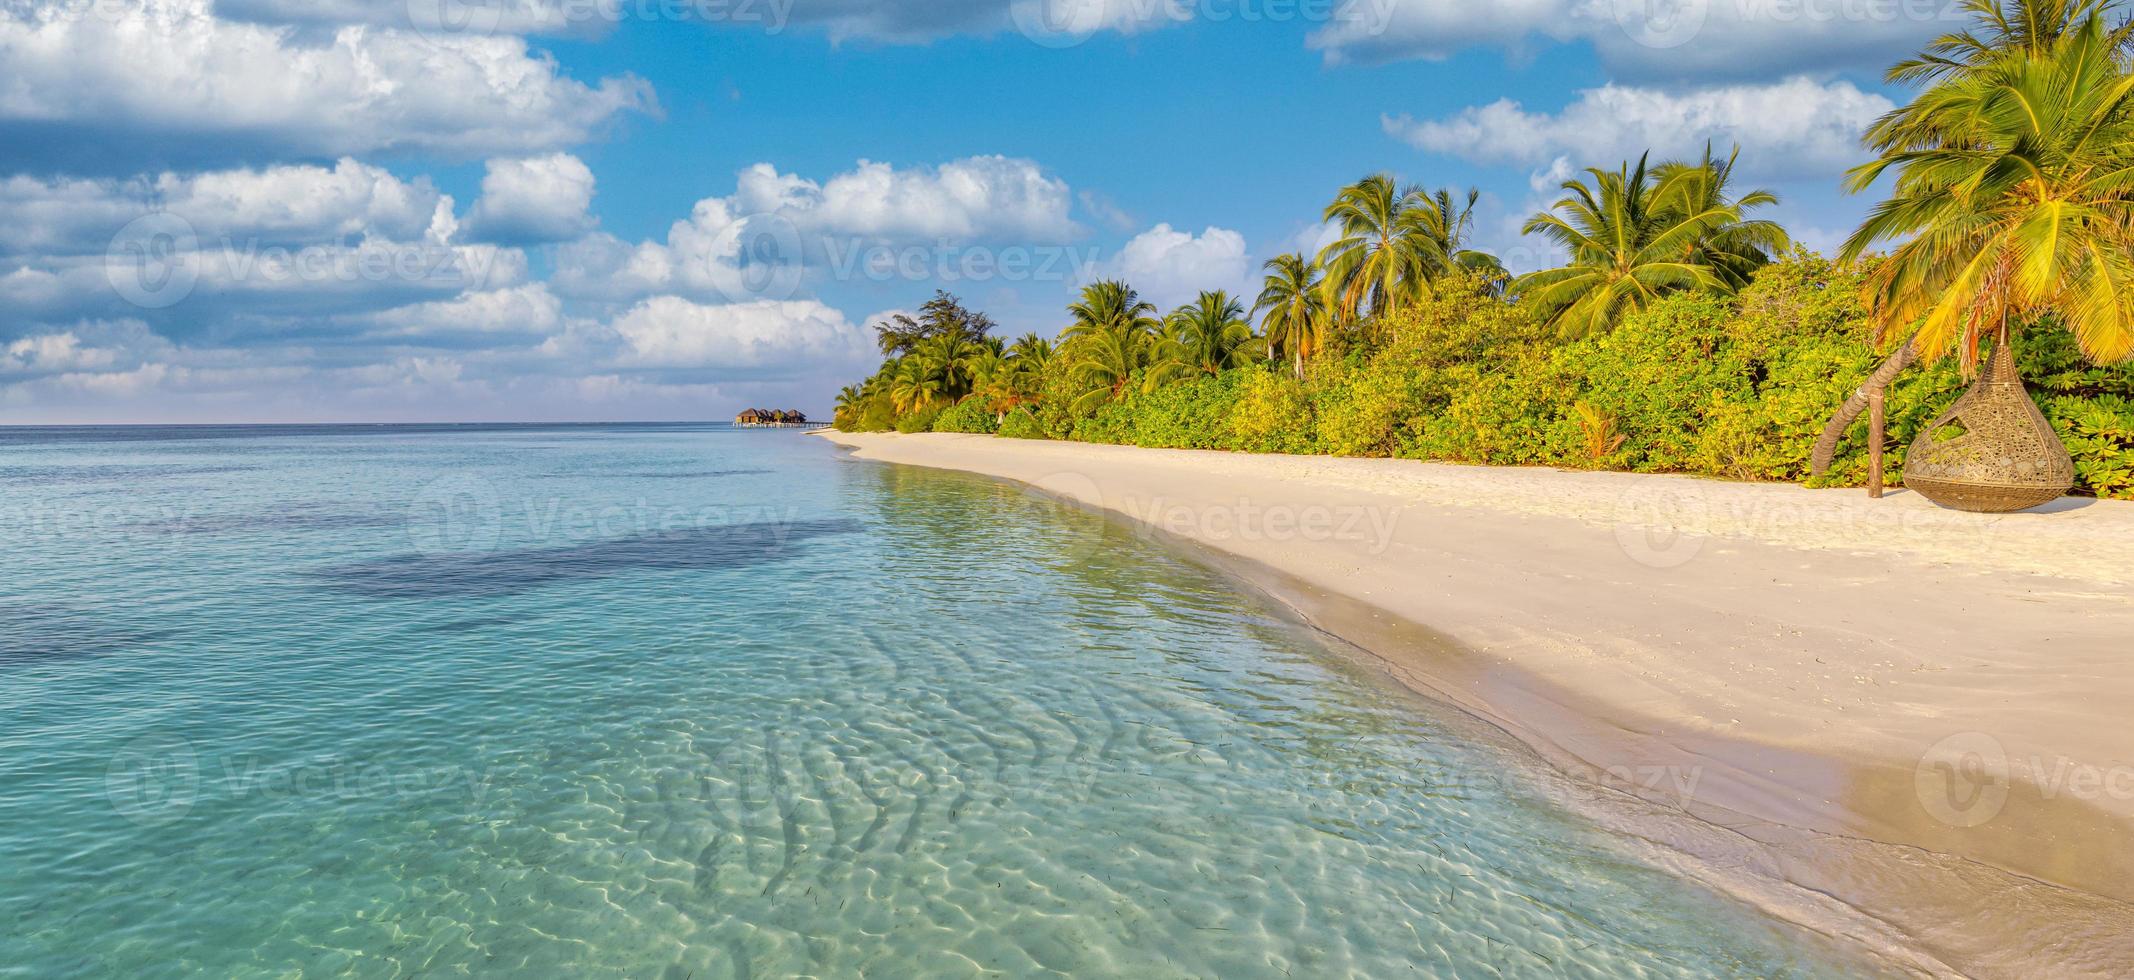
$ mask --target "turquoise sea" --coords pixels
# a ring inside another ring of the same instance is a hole
[[[1833,945],[1640,862],[1632,848],[1560,809],[1505,739],[1462,715],[1396,690],[1212,570],[1088,516],[988,480],[853,461],[801,433],[706,426],[0,430],[0,976],[1030,977],[1845,977],[1865,970]]]

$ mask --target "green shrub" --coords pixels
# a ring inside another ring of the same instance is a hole
[[[1071,436],[1074,440],[1100,444],[1127,445],[1133,444],[1134,410],[1128,398],[1102,404],[1091,414],[1075,421]]]
[[[1022,439],[1045,439],[1050,438],[1036,415],[1026,407],[1019,407],[1009,412],[1001,423],[997,433],[1000,437]]]
[[[1229,448],[1251,452],[1305,454],[1314,451],[1312,436],[1314,428],[1310,402],[1300,381],[1283,369],[1246,369],[1227,424]]]
[[[906,413],[896,420],[895,427],[897,432],[908,434],[930,432],[935,419],[939,413],[937,409],[929,407]]]
[[[1242,371],[1227,371],[1222,374],[1182,380],[1145,393],[1137,393],[1132,400],[1132,443],[1139,446],[1163,448],[1221,449],[1229,446],[1228,422],[1238,398],[1243,376]]]
[[[961,433],[990,434],[998,430],[999,416],[987,408],[980,398],[969,398],[941,412],[933,419],[931,431]]]
[[[864,405],[855,424],[855,432],[885,432],[895,429],[897,420],[894,410],[887,398],[878,397],[867,400]]]
[[[2074,460],[2078,486],[2098,496],[2134,499],[2134,401],[2110,395],[2101,395],[2091,399],[2068,396],[2051,397],[2045,401],[2044,408]]]

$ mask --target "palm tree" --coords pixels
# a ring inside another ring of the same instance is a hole
[[[1541,234],[1569,252],[1570,265],[1520,276],[1511,290],[1536,304],[1548,322],[1572,337],[1610,330],[1623,315],[1641,310],[1668,293],[1691,288],[1729,293],[1731,286],[1709,254],[1721,243],[1753,240],[1765,234],[1741,218],[1745,209],[1772,203],[1775,197],[1759,190],[1734,203],[1713,187],[1721,180],[1704,168],[1683,166],[1663,175],[1651,171],[1644,156],[1633,170],[1627,163],[1616,171],[1588,168],[1592,186],[1577,178],[1561,185],[1568,195],[1526,223],[1524,232]]]
[[[888,391],[892,406],[900,413],[908,413],[932,407],[942,399],[941,376],[924,359],[914,354],[905,357],[896,362],[888,384]]]
[[[1334,289],[1341,319],[1355,321],[1368,313],[1381,319],[1397,308],[1424,300],[1437,280],[1454,269],[1467,268],[1484,273],[1501,268],[1492,256],[1464,248],[1479,191],[1470,190],[1462,204],[1449,189],[1430,194],[1417,187],[1398,188],[1390,174],[1374,174],[1342,189],[1323,213],[1323,220],[1338,223],[1343,236],[1323,249],[1318,259]]]
[[[971,391],[973,378],[971,363],[973,358],[993,349],[990,345],[960,333],[951,332],[933,335],[920,342],[906,360],[916,360],[937,380],[940,394],[951,401],[959,399]]]
[[[1996,62],[2012,51],[2034,56],[2046,53],[2065,36],[2093,17],[2102,17],[2120,0],[1963,0],[1962,6],[1978,21],[1978,30],[1968,28],[1939,36],[1917,55],[1899,62],[1884,74],[1891,84],[1922,84],[1965,76]],[[2114,50],[2124,50],[2134,26],[2124,22],[2109,31],[2106,41]],[[1906,110],[1898,109],[1890,117],[1904,116]]]
[[[2119,256],[2108,252],[2093,261],[2062,262],[2068,249],[2110,243],[2128,223],[2126,195],[2113,188],[2109,173],[2085,184],[2075,170],[2100,153],[2119,158],[2111,133],[2125,117],[2105,78],[2123,75],[2130,25],[2105,28],[2100,19],[2116,0],[1965,0],[1981,28],[1947,34],[1887,73],[1891,83],[1933,83],[1912,102],[1882,117],[1863,140],[1883,158],[1848,174],[1848,189],[1863,191],[1891,167],[1899,171],[1894,193],[1845,244],[1840,258],[1855,261],[1871,247],[1909,233],[1916,236],[1871,273],[1868,296],[1883,337],[1902,327],[1911,332],[1829,419],[1811,453],[1811,471],[1819,476],[1830,467],[1843,434],[1908,366],[1923,355],[1938,356],[1952,344],[1974,352],[1984,326],[1999,330],[2014,303],[2040,283],[2033,273],[2019,285],[2006,275],[2009,267],[2067,275],[2087,266],[2091,288],[2109,288]],[[2109,360],[2114,347],[2123,348],[2124,319],[2110,317],[2089,326],[2092,336],[2082,344],[2091,357]],[[2029,197],[2034,234],[2079,232],[2048,247],[2032,236],[2035,258],[2024,256],[2017,218]],[[2084,90],[2053,94],[2037,118],[2010,118],[2049,78]],[[1925,316],[1931,289],[1955,284],[1960,277],[1985,288],[1941,297],[1939,318]],[[1966,256],[1985,260],[1982,277],[1952,275],[1952,270],[1972,270]],[[2048,216],[2069,202],[2052,196],[2069,191],[2082,206]],[[1995,177],[1968,188],[1960,182],[1965,172]],[[1995,169],[2040,168],[2027,179]],[[1881,445],[1884,434],[1871,424],[1870,444]],[[2082,126],[2083,118],[2100,125],[2094,134]],[[2101,55],[2113,68],[2092,63]],[[1955,313],[1968,302],[1969,316]],[[2069,279],[2061,287],[2085,285]]]
[[[1247,365],[1258,359],[1264,344],[1254,334],[1242,305],[1223,291],[1203,291],[1195,302],[1179,308],[1167,320],[1155,352],[1156,366],[1151,369],[1151,379],[1159,382],[1194,376],[1219,374],[1223,370]]]
[[[1745,288],[1756,271],[1791,246],[1790,236],[1776,221],[1743,218],[1684,249],[1689,259],[1712,269],[1730,292]],[[1751,210],[1778,204],[1777,195],[1759,188],[1737,197],[1731,196],[1730,186],[1741,150],[1737,145],[1723,162],[1715,158],[1707,142],[1701,160],[1694,162],[1675,161],[1662,164],[1653,171],[1661,184],[1679,181],[1685,212],[1709,212],[1731,207],[1745,215]]]
[[[1421,240],[1409,237],[1410,214],[1420,194],[1413,189],[1399,189],[1391,175],[1380,172],[1343,188],[1323,212],[1323,221],[1338,222],[1342,236],[1324,248],[1318,258],[1336,292],[1338,304],[1350,317],[1362,316],[1365,310],[1382,315],[1403,298],[1403,288],[1413,280],[1420,257],[1414,253]]]
[[[1954,348],[1975,351],[1981,336],[2057,313],[2087,356],[2102,363],[2134,354],[2134,165],[2134,81],[2119,56],[2120,35],[2092,11],[2083,23],[2041,52],[2011,50],[2001,62],[1954,77],[1933,91],[1936,122],[1948,139],[1941,145],[1891,152],[1848,173],[1848,188],[1859,192],[1894,171],[1893,196],[1875,207],[1841,249],[1841,260],[1856,261],[1877,243],[1902,242],[1868,274],[1868,289],[1877,318],[1886,325],[1918,323],[1912,343],[1928,359]]]
[[[1073,404],[1077,412],[1087,411],[1124,392],[1134,375],[1148,366],[1159,326],[1154,305],[1140,299],[1135,291],[1122,282],[1107,280],[1085,286],[1078,301],[1068,307],[1073,321],[1062,333],[1061,353],[1070,358],[1069,376],[1080,390]]]
[[[1302,374],[1305,361],[1322,345],[1323,331],[1327,325],[1325,297],[1321,286],[1320,267],[1296,252],[1269,259],[1263,267],[1268,273],[1254,308],[1261,316],[1261,331],[1267,342],[1270,356],[1289,356],[1298,375]]]
[[[1085,286],[1078,300],[1068,307],[1072,321],[1061,336],[1067,342],[1100,333],[1118,331],[1152,333],[1161,326],[1155,315],[1158,309],[1152,304],[1140,299],[1137,292],[1121,281],[1103,280]]]
[[[1505,270],[1495,255],[1466,247],[1480,193],[1478,189],[1469,188],[1463,202],[1456,201],[1453,192],[1448,188],[1422,198],[1414,222],[1420,231],[1430,237],[1431,243],[1425,254],[1446,256],[1446,262],[1426,263],[1422,269],[1426,282],[1433,285],[1445,275],[1455,270],[1470,272],[1488,281],[1497,281],[1505,277]]]
[[[1053,354],[1052,344],[1036,333],[1027,333],[1016,341],[1009,351],[1009,355],[1017,372],[1030,375],[1040,375]]]
[[[836,397],[833,419],[841,425],[857,414],[865,398],[859,386],[848,386],[842,388]]]

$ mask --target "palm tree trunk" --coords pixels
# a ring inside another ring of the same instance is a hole
[[[1878,400],[1891,382],[1918,358],[1915,334],[1889,356],[1841,406],[1824,428],[1811,453],[1811,474],[1822,476],[1833,462],[1838,442],[1862,412],[1868,409],[1872,401]],[[1875,419],[1871,419],[1869,445],[1876,448],[1883,444],[1885,434]]]

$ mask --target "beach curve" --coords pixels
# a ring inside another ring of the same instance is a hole
[[[1054,497],[1116,515],[1128,526],[1200,546],[1317,626],[1375,655],[1396,680],[1494,721],[1573,777],[1691,818],[1672,827],[1622,826],[1712,868],[1761,877],[1839,901],[1919,945],[1930,963],[1975,976],[2113,976],[2134,950],[2134,747],[2120,720],[2134,688],[2120,665],[2133,632],[2134,503],[2066,500],[2039,513],[1986,517],[1940,510],[1909,494],[1872,502],[1859,493],[1657,476],[1149,449],[947,435],[824,434],[863,460],[958,470],[1020,482]]]

